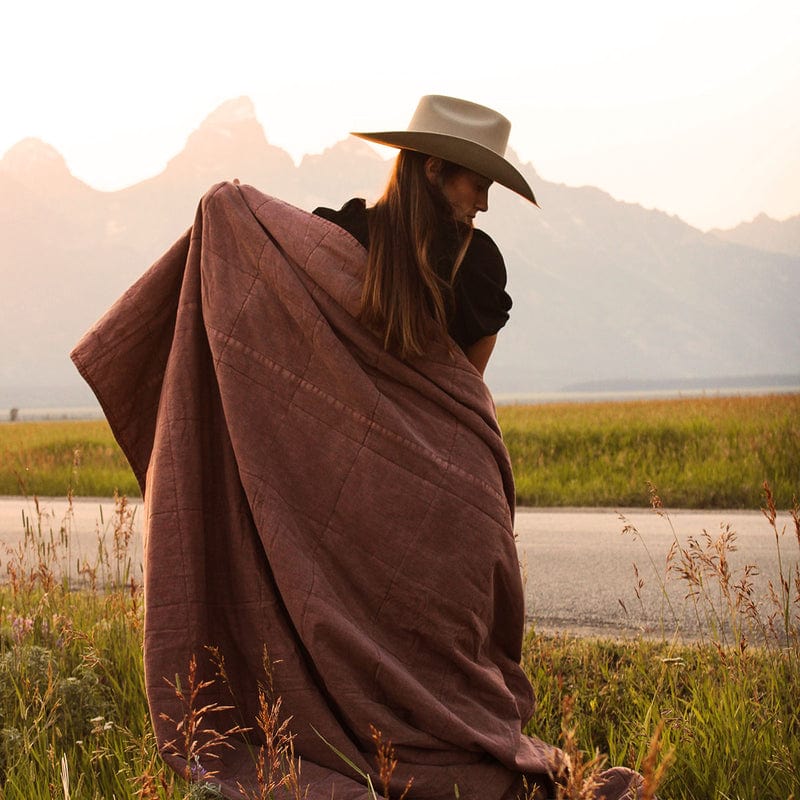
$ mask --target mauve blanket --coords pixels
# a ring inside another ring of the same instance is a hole
[[[523,595],[512,526],[514,490],[510,466],[487,387],[462,354],[442,348],[409,363],[389,355],[356,319],[366,258],[364,249],[338,226],[243,186],[226,183],[213,187],[202,199],[193,227],[143,276],[81,340],[71,357],[95,392],[143,490],[145,518],[145,683],[158,742],[167,761],[180,772],[213,776],[228,798],[256,789],[259,687],[268,686],[292,732],[303,784],[312,800],[366,798],[365,784],[343,755],[378,785],[370,725],[392,742],[398,762],[392,789],[397,795],[412,776],[411,798],[466,798],[500,800],[523,772],[546,775],[560,751],[521,732],[534,707],[531,688],[519,665],[523,630]],[[188,664],[194,655],[200,687],[194,708],[211,705],[198,727],[225,731],[237,724],[253,730],[214,750],[201,730],[187,751],[184,698],[189,697]]]

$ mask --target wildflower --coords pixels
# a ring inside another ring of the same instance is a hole
[[[8,616],[11,623],[12,637],[16,644],[21,644],[28,634],[32,632],[34,627],[34,620],[30,617],[19,616],[13,613]]]
[[[188,766],[189,766],[190,773],[193,780],[197,781],[204,778],[210,774],[202,765],[200,761],[199,755],[195,754],[190,761]]]

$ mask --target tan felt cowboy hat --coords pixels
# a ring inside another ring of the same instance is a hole
[[[377,143],[415,151],[441,158],[467,168],[512,190],[537,205],[532,189],[519,171],[506,160],[505,153],[511,126],[508,119],[490,108],[461,99],[438,95],[426,95],[421,98],[407,130],[367,133],[353,131],[352,135]]]

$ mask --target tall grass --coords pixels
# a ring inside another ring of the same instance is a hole
[[[781,555],[768,608],[752,608],[746,567],[734,575],[727,566],[726,555],[736,543],[723,532],[705,549],[677,543],[664,570],[664,581],[679,581],[707,621],[704,637],[690,646],[672,640],[631,642],[546,636],[530,630],[522,662],[534,686],[539,704],[528,731],[567,748],[585,783],[603,763],[630,766],[654,777],[668,763],[659,796],[679,800],[800,797],[800,509],[793,505],[790,530],[779,529],[773,496],[768,488],[764,496],[765,534],[774,538]],[[123,498],[117,498],[117,513],[98,532],[98,549],[91,559],[71,559],[69,510],[61,523],[37,514],[27,521],[19,546],[3,554],[0,596],[0,797],[6,800],[49,798],[219,798],[212,784],[191,784],[162,765],[152,736],[143,687],[141,590],[128,557],[134,521]],[[257,725],[265,745],[254,753],[260,784],[242,790],[242,798],[271,797],[280,785],[301,797],[289,731],[281,718],[279,700],[265,690]],[[176,720],[175,752],[196,753],[195,735],[208,742],[194,707],[191,664],[174,689],[185,699],[186,719]],[[375,746],[385,761],[378,771],[388,785],[393,755],[391,744],[375,731]],[[673,524],[654,492],[652,506],[665,525]],[[581,786],[573,785],[560,794],[565,798],[581,797]]]
[[[726,398],[499,407],[498,416],[514,466],[519,505],[562,506],[644,507],[648,504],[647,480],[659,486],[675,508],[756,508],[762,483],[769,480],[779,506],[787,509],[800,484],[800,394],[767,397]],[[0,495],[62,496],[70,486],[76,497],[112,496],[115,491],[133,498],[140,490],[105,420],[86,422],[30,422],[0,423]]]
[[[87,421],[56,421],[0,423],[0,495],[63,496],[69,488],[75,496],[94,497],[112,497],[115,492],[131,497],[139,495],[139,489],[132,472],[121,450],[115,441],[106,420]]]
[[[4,577],[0,590],[0,794],[3,800],[49,800],[54,797],[77,798],[140,798],[142,786],[153,785],[148,797],[176,797],[177,777],[166,773],[156,752],[143,688],[141,587],[132,575],[128,549],[133,533],[133,518],[124,499],[118,497],[116,518],[110,529],[98,529],[98,550],[89,558],[77,556],[72,566],[70,511],[54,529],[51,518],[39,512],[27,521],[18,546],[7,548],[2,561]]]
[[[533,629],[526,640],[522,663],[539,697],[530,732],[571,750],[573,763],[585,768],[586,781],[603,762],[629,766],[655,777],[668,761],[661,797],[681,799],[800,798],[800,508],[786,494],[798,490],[796,414],[800,397],[646,405],[624,404],[499,410],[514,459],[514,430],[522,441],[561,442],[569,429],[581,433],[584,449],[598,439],[595,455],[661,443],[635,474],[654,480],[671,472],[659,466],[658,452],[688,469],[690,445],[669,450],[668,443],[712,423],[719,432],[705,441],[732,460],[742,457],[742,440],[755,447],[760,472],[784,476],[784,496],[769,487],[750,507],[764,503],[765,533],[773,538],[779,553],[778,574],[770,577],[769,608],[757,608],[750,587],[751,566],[733,574],[727,557],[737,542],[724,527],[716,539],[697,533],[684,544],[678,536],[658,580],[680,583],[703,625],[701,640],[688,646],[675,640],[625,642],[545,636]],[[41,798],[192,798],[220,796],[211,785],[191,784],[162,765],[152,735],[143,686],[141,588],[130,564],[133,518],[124,496],[116,495],[116,514],[97,528],[98,546],[90,556],[74,554],[72,512],[55,521],[38,507],[20,532],[20,541],[0,555],[0,800],[37,800]],[[106,465],[118,458],[105,423],[43,423],[41,433],[17,423],[0,426],[4,464],[11,462],[19,492],[29,486],[37,473],[63,468],[61,487],[94,485],[84,476],[95,457]],[[273,699],[265,692],[258,725],[266,745],[253,755],[262,772],[257,791],[243,789],[243,797],[268,797],[280,783],[299,792],[290,738]],[[665,526],[674,525],[654,490],[649,491],[643,479],[641,492]],[[188,719],[176,720],[176,745],[191,753],[195,742],[177,736],[191,727]],[[791,507],[792,530],[778,529],[776,507]],[[376,749],[391,765],[391,745],[376,732]],[[600,470],[607,478],[624,466],[609,457]],[[187,683],[174,689],[191,698],[191,665],[187,665]],[[554,444],[545,456],[566,469]],[[564,798],[580,797],[581,787],[563,790]],[[672,505],[692,505],[679,494],[677,502],[669,490]],[[544,462],[536,478],[549,475]],[[571,483],[569,497],[581,496]]]
[[[752,589],[753,565],[745,565],[737,572],[731,570],[729,556],[736,549],[735,536],[723,525],[717,538],[692,533],[682,545],[657,493],[652,492],[652,508],[674,532],[676,544],[664,564],[662,591],[669,582],[679,582],[702,624],[700,640],[690,645],[666,637],[658,641],[617,642],[541,636],[532,631],[526,643],[524,664],[538,692],[539,706],[530,727],[546,738],[558,734],[564,698],[574,701],[578,742],[589,751],[597,747],[613,761],[638,767],[646,762],[646,738],[658,730],[661,748],[672,758],[662,789],[664,798],[800,798],[800,508],[795,500],[791,510],[791,530],[778,526],[775,502],[769,485],[764,486],[765,535],[773,536],[778,554],[777,574],[769,576],[770,595],[764,607],[757,607]],[[665,620],[664,631],[675,620]]]
[[[513,463],[519,504],[544,507],[551,506],[645,507],[648,503],[647,481],[657,485],[675,508],[755,508],[760,502],[760,486],[769,481],[779,507],[788,508],[800,485],[800,394],[759,397],[711,398],[533,406],[498,407],[498,416]]]

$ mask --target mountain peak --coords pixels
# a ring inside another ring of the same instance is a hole
[[[352,136],[348,136],[323,150],[322,153],[304,155],[300,163],[301,168],[315,167],[321,163],[334,159],[354,160],[363,163],[386,163],[384,159],[365,141]]]
[[[800,215],[788,218],[782,221],[773,218],[762,212],[756,216],[749,222],[743,222],[733,228],[724,230],[715,229],[710,232],[716,237],[733,243],[763,250],[767,252],[777,253],[795,256],[800,255]]]
[[[199,185],[204,182],[238,177],[245,181],[254,181],[259,175],[253,167],[257,164],[260,168],[285,173],[291,171],[294,165],[289,155],[281,149],[269,144],[262,126],[256,117],[254,105],[249,97],[242,96],[223,103],[204,119],[198,128],[189,135],[185,148],[168,163],[167,171],[175,178],[176,171],[194,173]]]
[[[750,226],[772,226],[781,224],[778,221],[769,216],[765,212],[761,212],[750,221],[749,223],[745,222],[740,223],[737,227],[740,228]]]
[[[211,127],[216,128],[240,125],[247,122],[257,122],[254,105],[250,97],[242,96],[224,102],[208,115],[201,124],[201,128]]]
[[[0,161],[0,169],[6,172],[19,175],[28,174],[32,172],[58,172],[70,174],[63,156],[57,150],[45,142],[37,138],[30,137],[21,140],[10,148]]]
[[[206,117],[195,131],[190,134],[187,143],[188,148],[196,147],[199,142],[207,143],[215,142],[217,147],[233,147],[237,149],[243,146],[246,139],[250,145],[267,143],[264,131],[256,116],[254,106],[250,98],[244,96],[224,102]]]

